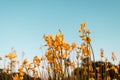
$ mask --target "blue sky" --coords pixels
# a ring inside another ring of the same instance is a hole
[[[27,54],[24,56],[30,60],[33,58],[34,55],[42,56],[45,51],[43,49],[43,54],[39,49],[42,44],[45,44],[43,37],[44,33],[49,34],[51,33],[54,34],[60,29],[65,36],[65,40],[69,43],[76,42],[79,44],[81,43],[81,40],[80,40],[78,31],[80,27],[79,24],[83,22],[87,22],[87,26],[90,30],[91,31],[92,43],[95,54],[97,60],[100,60],[99,53],[100,53],[100,49],[103,48],[105,52],[105,56],[109,58],[111,58],[111,51],[115,52],[117,56],[120,56],[120,36],[119,38],[120,31],[119,33],[120,27],[120,1],[118,0],[112,1],[114,0],[62,0],[18,0],[1,0],[0,3],[0,56],[4,57],[3,56],[11,51],[11,47],[13,47],[17,50],[18,56],[20,56],[22,51],[23,51]],[[118,59],[117,64],[118,62],[120,59]]]

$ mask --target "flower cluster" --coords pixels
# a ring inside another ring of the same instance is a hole
[[[44,56],[40,57],[36,55],[37,56],[34,56],[32,61],[30,63],[26,57],[26,59],[24,58],[25,52],[22,52],[22,60],[20,61],[17,60],[17,55],[16,50],[15,50],[12,48],[10,53],[6,54],[5,57],[0,57],[0,61],[3,61],[4,63],[4,70],[2,71],[0,71],[0,80],[120,80],[120,65],[111,64],[105,56],[105,53],[103,49],[100,50],[100,56],[101,60],[99,61],[95,61],[95,56],[92,46],[92,40],[90,36],[90,32],[88,28],[86,28],[86,23],[82,23],[81,22],[79,31],[80,35],[80,38],[82,42],[80,45],[77,45],[76,41],[71,44],[65,41],[64,36],[61,31],[58,31],[54,37],[52,34],[46,35],[44,33],[43,39],[44,37],[45,43],[44,47],[46,47],[47,48],[44,54]],[[114,52],[112,52],[111,58],[114,63],[117,59],[117,58]],[[6,64],[6,59],[8,62],[8,64]],[[6,72],[6,75],[2,75],[3,73],[5,74]],[[74,57],[73,55],[75,55],[75,59]],[[105,57],[105,61],[104,59]]]

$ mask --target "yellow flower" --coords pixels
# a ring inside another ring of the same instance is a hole
[[[19,80],[23,80],[23,76],[21,76]]]
[[[34,60],[37,66],[40,66],[40,60],[37,55],[36,57],[35,55]]]
[[[91,42],[91,41],[90,37],[86,37],[85,40],[89,45]]]
[[[81,45],[81,49],[83,53],[84,53],[87,48],[85,43],[82,43]]]
[[[85,21],[84,23],[81,23],[80,25],[83,29],[86,25]]]
[[[61,65],[59,64],[57,64],[57,70],[61,70]]]
[[[57,48],[59,45],[57,41],[56,40],[53,44],[54,48]]]
[[[82,33],[82,37],[85,33],[84,27],[86,26],[86,23],[83,23],[79,25],[82,27],[79,29],[79,33],[80,31]]]
[[[86,33],[90,34],[90,32],[88,28],[86,28]]]
[[[23,72],[19,72],[20,74],[20,76],[24,76],[25,73]]]
[[[89,80],[96,80],[93,78],[89,78]]]
[[[54,62],[54,60],[51,56],[50,58],[49,56],[48,61],[50,64]]]
[[[20,72],[22,72],[24,67],[23,65],[17,70]]]
[[[84,28],[80,28],[78,32],[82,32],[80,33],[84,34]]]
[[[100,68],[98,67],[96,67],[97,72],[101,71],[100,70]]]
[[[71,65],[71,63],[72,62],[68,61],[66,62],[67,66]]]
[[[35,61],[39,60],[38,56],[35,56],[34,59]]]
[[[53,35],[51,34],[50,33],[48,37],[50,37],[50,39],[53,39]]]
[[[80,28],[79,31],[79,33],[80,31],[83,37],[84,34],[84,28]]]
[[[106,68],[106,71],[109,71],[110,69],[111,68]]]
[[[62,56],[61,58],[63,59],[67,58],[68,54],[65,52]]]
[[[61,74],[65,75],[64,74],[64,70],[62,68]]]
[[[26,65],[28,62],[26,58],[23,62],[23,65]]]
[[[20,74],[20,80],[23,80],[24,73],[23,70],[24,66],[22,65],[18,70]]]
[[[87,37],[83,35],[84,36],[80,36],[82,40],[83,40],[87,43],[90,44],[91,42],[91,38],[89,36]]]
[[[89,57],[91,54],[91,50],[87,50],[83,53],[85,57]]]
[[[16,76],[12,76],[13,80],[20,80],[18,74],[14,75]]]
[[[58,32],[57,34],[56,32],[56,40],[60,45],[64,39],[64,35],[62,35],[62,34]]]
[[[87,39],[86,38],[86,36],[83,35],[79,37],[82,39],[83,40]]]
[[[10,59],[16,58],[17,57],[16,54],[15,54],[11,52],[12,53],[7,54],[6,57]]]
[[[62,45],[63,49],[66,50],[70,50],[70,48],[71,48],[69,44],[64,42]]]
[[[114,66],[112,66],[111,69],[112,69],[116,72],[114,73],[118,73],[118,71],[116,67]]]

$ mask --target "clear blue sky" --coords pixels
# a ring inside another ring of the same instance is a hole
[[[97,60],[100,60],[99,53],[100,53],[100,49],[103,48],[105,52],[105,56],[109,58],[111,58],[111,52],[114,51],[118,57],[119,59],[120,53],[120,36],[119,38],[120,30],[120,1],[118,0],[67,0],[18,0],[1,0],[0,3],[0,56],[4,56],[5,54],[10,52],[12,46],[17,50],[18,56],[20,56],[22,51],[26,53],[25,57],[31,59],[32,59],[34,55],[38,55],[39,56],[43,55],[39,49],[40,45],[45,43],[43,39],[43,33],[50,34],[50,33],[54,34],[59,30],[57,29],[61,29],[63,34],[65,35],[65,40],[70,43],[74,41],[78,43],[79,45],[81,42],[80,38],[79,40],[79,35],[78,31],[80,27],[79,24],[83,22],[87,22],[87,26],[90,30],[91,31],[92,43],[95,54]]]

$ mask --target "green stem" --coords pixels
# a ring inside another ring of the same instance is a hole
[[[92,52],[93,57],[94,65],[95,76],[95,80],[97,80],[97,76],[96,69],[95,58],[93,49],[91,45],[92,44],[89,44]]]

